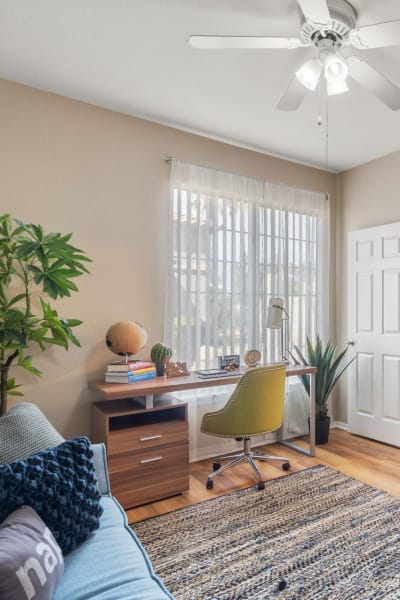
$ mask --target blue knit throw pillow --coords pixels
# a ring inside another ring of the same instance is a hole
[[[23,505],[29,505],[36,511],[51,531],[64,554],[68,553],[87,538],[90,532],[98,528],[99,520],[103,510],[100,504],[100,497],[92,459],[93,453],[88,438],[82,437],[67,441],[54,448],[41,451],[22,460],[0,465],[0,523],[12,512]]]

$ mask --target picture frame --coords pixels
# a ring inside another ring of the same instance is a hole
[[[218,365],[220,369],[229,370],[235,370],[240,368],[240,355],[234,354],[230,354],[232,355],[227,355],[219,356],[218,359]]]

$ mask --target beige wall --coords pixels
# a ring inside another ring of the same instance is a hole
[[[91,274],[77,280],[79,293],[57,305],[61,315],[83,319],[84,323],[77,332],[82,344],[81,350],[74,347],[68,352],[56,347],[44,352],[34,349],[35,364],[43,371],[43,378],[37,379],[16,369],[14,374],[25,382],[25,399],[36,403],[65,436],[90,434],[90,404],[96,397],[86,384],[90,379],[102,377],[105,364],[115,357],[107,349],[104,342],[105,332],[111,324],[123,319],[139,320],[148,330],[149,341],[141,356],[147,356],[152,343],[162,340],[167,207],[168,201],[169,166],[161,157],[169,155],[204,165],[261,177],[331,194],[334,207],[336,176],[327,173],[98,108],[8,82],[2,81],[0,85],[0,150],[2,211],[29,222],[42,224],[46,231],[74,232],[72,243],[85,250],[92,259]]]
[[[399,199],[400,181],[400,151],[348,171],[338,176],[337,202],[337,226],[338,238],[336,262],[337,266],[337,280],[338,284],[337,311],[336,316],[338,338],[342,344],[347,338],[347,236],[349,231],[400,221],[400,203]],[[347,423],[347,400],[346,381],[344,378],[340,390],[340,399],[337,400],[336,415],[337,420]]]

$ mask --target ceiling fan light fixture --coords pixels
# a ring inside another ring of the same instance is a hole
[[[318,59],[310,59],[304,63],[296,73],[296,77],[301,84],[305,87],[311,91],[313,91],[316,89],[320,76],[322,69],[322,62]]]
[[[349,72],[351,78],[378,98],[390,109],[400,111],[400,86],[392,82],[382,73],[375,69],[360,57],[352,55],[346,51],[349,46],[353,46],[359,50],[371,50],[377,48],[400,47],[400,18],[388,21],[359,26],[357,12],[352,4],[353,0],[290,0],[299,5],[301,23],[298,37],[279,37],[272,35],[189,35],[188,43],[194,48],[219,49],[257,50],[266,49],[291,51],[298,48],[313,48],[319,53],[304,63],[291,78],[289,85],[277,104],[278,110],[289,111],[297,110],[309,91],[318,93],[325,98],[329,95],[341,94],[348,91],[347,80]],[[361,0],[356,1],[361,4]]]
[[[329,96],[341,94],[346,92],[349,91],[346,81],[341,81],[335,82],[327,81],[327,95]]]
[[[328,83],[330,82],[333,83],[345,82],[348,74],[348,67],[345,61],[336,54],[331,51],[326,57],[324,65],[324,71],[325,77]]]

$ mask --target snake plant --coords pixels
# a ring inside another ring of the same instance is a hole
[[[322,417],[327,416],[328,410],[328,399],[334,387],[343,373],[356,358],[356,356],[343,365],[344,358],[348,350],[348,346],[341,352],[337,355],[337,345],[329,341],[325,345],[318,335],[314,347],[308,336],[306,341],[307,353],[306,358],[298,346],[293,347],[297,355],[290,354],[296,365],[313,366],[317,367],[317,371],[315,381],[315,391],[316,415]],[[300,378],[308,395],[310,395],[310,380],[308,375],[301,375]]]

